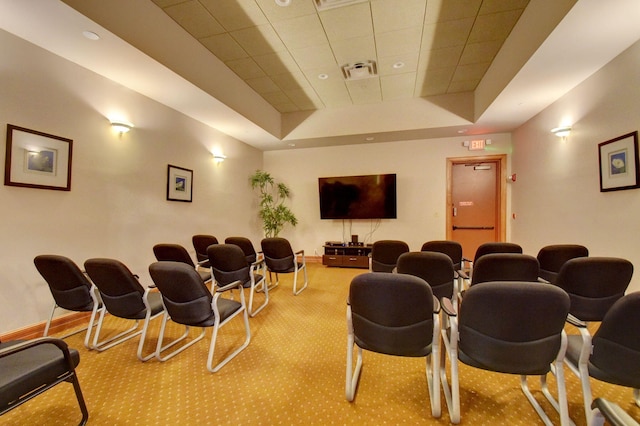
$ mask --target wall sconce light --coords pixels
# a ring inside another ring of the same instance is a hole
[[[567,137],[570,133],[572,129],[571,126],[564,126],[562,127],[558,127],[551,130],[552,133],[559,137],[563,138],[563,139]]]
[[[214,161],[216,165],[218,165],[223,162],[224,162],[227,157],[225,155],[219,154],[213,154]]]
[[[114,130],[119,133],[126,133],[130,131],[134,126],[130,123],[122,121],[111,121],[111,125]]]

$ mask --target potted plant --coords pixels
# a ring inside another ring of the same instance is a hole
[[[256,170],[254,174],[250,176],[250,181],[252,189],[259,191],[259,215],[263,222],[263,228],[265,233],[265,237],[277,237],[285,224],[289,223],[293,226],[297,225],[298,221],[293,213],[284,203],[291,195],[290,189],[283,183],[276,183],[274,179],[269,173],[262,170]]]

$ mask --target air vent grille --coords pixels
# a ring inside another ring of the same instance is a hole
[[[333,8],[350,5],[352,4],[364,2],[369,0],[315,0],[316,7],[320,11]]]
[[[373,77],[377,75],[377,69],[375,61],[370,60],[365,62],[358,62],[345,65],[342,67],[343,75],[346,80],[356,80]]]

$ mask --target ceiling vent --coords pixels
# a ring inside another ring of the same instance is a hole
[[[338,7],[345,6],[357,3],[368,1],[369,0],[315,0],[316,7],[320,11]]]
[[[342,66],[342,69],[345,80],[356,80],[368,78],[373,77],[377,75],[377,70],[375,61],[358,62]]]

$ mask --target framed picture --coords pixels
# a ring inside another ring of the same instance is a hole
[[[7,129],[4,185],[13,186],[69,191],[71,187],[71,173],[73,140],[40,132],[8,124]]]
[[[599,144],[600,182],[600,191],[604,192],[631,189],[640,187],[640,169],[638,153],[638,132],[636,131]]]
[[[194,171],[173,165],[168,165],[167,190],[167,200],[173,201],[192,202],[192,194],[193,172]]]

